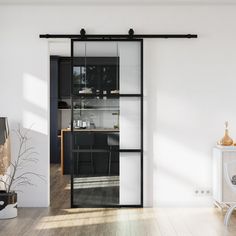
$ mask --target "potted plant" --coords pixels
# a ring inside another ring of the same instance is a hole
[[[30,177],[35,176],[45,181],[44,176],[37,173],[26,170],[28,164],[33,163],[37,163],[38,159],[33,156],[38,153],[34,152],[34,147],[28,145],[29,140],[28,133],[31,129],[24,130],[19,126],[17,130],[13,130],[17,136],[19,140],[19,146],[18,153],[14,161],[9,160],[8,162],[4,162],[0,161],[2,168],[8,170],[4,173],[0,173],[0,219],[4,219],[13,218],[17,216],[17,192],[20,192],[19,187],[27,185],[33,185]],[[7,169],[2,165],[10,165]]]

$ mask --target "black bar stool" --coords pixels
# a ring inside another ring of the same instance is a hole
[[[84,132],[80,131],[76,131],[74,135],[74,147],[78,149],[78,151],[81,150],[90,150],[90,159],[88,162],[87,160],[83,161],[80,160],[80,156],[81,152],[77,152],[76,155],[76,169],[77,175],[79,172],[79,165],[82,164],[89,164],[91,169],[92,174],[94,174],[94,163],[93,159],[92,150],[94,143],[94,134],[88,131]]]
[[[119,134],[117,133],[112,133],[107,135],[107,143],[109,147],[110,151],[109,153],[108,164],[108,175],[112,174],[111,173],[111,168],[112,156],[113,158],[112,153],[112,151],[117,150],[119,147]]]

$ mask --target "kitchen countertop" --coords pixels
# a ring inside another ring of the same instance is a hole
[[[109,128],[94,128],[96,129],[92,128],[94,129],[74,129],[74,131],[82,132],[86,131],[97,132],[119,132],[119,129]],[[71,129],[69,128],[64,128],[66,129],[61,129],[61,132],[67,131],[71,131]]]

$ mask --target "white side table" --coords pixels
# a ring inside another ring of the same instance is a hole
[[[232,146],[227,147],[217,146],[213,149],[213,197],[215,204],[222,209],[226,207],[228,209],[225,218],[225,225],[228,225],[229,220],[231,215],[233,211],[236,207],[236,147]]]

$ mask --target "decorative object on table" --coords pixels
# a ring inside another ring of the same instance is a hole
[[[83,89],[78,92],[81,94],[91,94],[92,93],[92,89],[91,88],[83,87],[85,88],[81,88]]]
[[[111,90],[111,94],[119,94],[119,90]]]
[[[119,118],[120,114],[119,111],[117,112],[112,113],[112,115],[116,115],[117,117],[117,119],[114,125],[113,126],[114,129],[119,129]]]
[[[0,117],[0,175],[4,175],[10,165],[11,157],[10,146],[10,142],[9,129],[7,117]]]
[[[224,137],[220,140],[218,144],[224,146],[229,146],[233,145],[233,139],[229,136],[228,125],[228,121],[226,121],[225,124],[225,132]]]
[[[212,169],[213,182],[212,185],[212,193],[215,206],[216,206],[222,210],[227,210],[224,220],[224,224],[227,226],[229,223],[231,215],[236,207],[235,198],[236,200],[236,187],[235,183],[236,179],[236,149],[234,148],[230,149],[226,146],[217,146],[213,148]]]
[[[13,218],[17,216],[17,191],[21,191],[16,188],[23,186],[28,186],[26,185],[32,186],[31,177],[35,176],[39,178],[45,182],[44,176],[34,172],[23,169],[29,164],[32,163],[37,163],[38,159],[32,156],[38,153],[34,152],[34,147],[28,145],[29,138],[28,135],[29,129],[25,131],[20,127],[15,131],[19,141],[19,148],[18,153],[14,161],[9,161],[10,164],[8,168],[4,167],[8,171],[0,174],[0,219],[6,219]]]
[[[58,101],[58,108],[61,109],[66,109],[70,108],[67,103],[68,102],[62,101]]]
[[[233,185],[236,185],[236,175],[233,175],[231,181]]]

